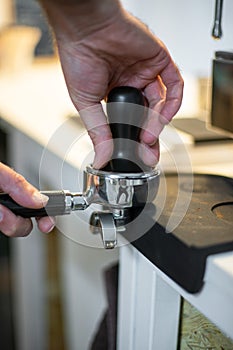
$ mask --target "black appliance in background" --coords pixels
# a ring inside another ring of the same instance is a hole
[[[11,258],[10,260],[11,253],[11,249],[9,241],[9,238],[4,235],[0,231],[0,333],[1,337],[0,344],[0,349],[15,350],[14,328],[13,321],[12,296],[12,281]],[[0,159],[3,163],[7,164],[7,134],[0,129]]]
[[[211,125],[223,131],[233,134],[233,52],[225,51],[215,51],[215,57],[213,61],[212,80],[212,94],[211,117]]]
[[[53,43],[52,35],[45,17],[43,14],[42,8],[37,0],[14,0],[15,10],[16,21],[17,25],[23,25],[40,28],[41,32],[41,36],[40,40],[35,49],[35,56],[49,56],[54,54]]]
[[[172,123],[174,127],[188,134],[192,137],[195,144],[206,142],[213,142],[233,140],[233,66],[233,51],[216,51],[215,54],[212,65],[212,87],[211,108],[209,121],[207,122],[198,118],[182,118],[174,119]]]

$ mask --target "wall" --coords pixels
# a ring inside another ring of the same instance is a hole
[[[144,0],[143,2],[139,0],[122,0],[122,4],[133,14],[147,24],[154,34],[158,36],[166,45],[179,68],[184,79],[184,96],[179,115],[192,116],[202,114],[201,105],[208,105],[210,94],[208,88],[209,83],[205,81],[204,91],[200,89],[200,82],[199,78],[211,77],[212,61],[215,51],[220,50],[233,50],[233,22],[232,18],[233,10],[233,0],[224,0],[222,22],[223,32],[223,36],[221,40],[214,40],[211,35],[213,24],[215,8],[215,0]]]
[[[12,5],[10,0],[1,0],[0,3],[0,28],[11,23],[12,23],[13,19],[13,12]]]
[[[210,64],[214,51],[219,50],[233,50],[233,22],[232,18],[233,12],[233,0],[224,0],[223,9],[223,19],[222,23],[223,31],[223,38],[219,41],[212,40],[211,33],[213,24],[215,5],[215,0],[148,0],[144,0],[143,3],[139,0],[122,0],[123,5],[132,13],[145,22],[158,37],[165,43],[179,67],[183,72],[193,74],[196,76],[207,76],[210,72]]]

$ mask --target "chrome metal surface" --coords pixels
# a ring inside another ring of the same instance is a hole
[[[73,209],[71,210],[84,210],[90,205],[87,202],[85,195],[84,195],[81,193],[74,193],[73,196]]]
[[[80,192],[75,193],[71,193],[68,191],[64,191],[65,193],[65,213],[68,214],[72,211],[79,210],[85,210],[89,205],[87,202],[84,194]]]
[[[127,217],[128,208],[135,206],[143,206],[148,202],[152,202],[157,193],[159,185],[159,172],[157,169],[149,172],[141,173],[116,173],[97,170],[88,165],[84,174],[85,178],[84,181],[86,188],[83,193],[71,193],[65,190],[66,196],[65,200],[66,204],[66,213],[76,210],[85,210],[90,204],[101,204],[107,212],[94,212],[90,219],[91,232],[101,234],[104,246],[107,250],[115,247],[117,243],[117,232],[123,232],[125,229],[125,224]]]
[[[92,232],[95,233],[101,233],[104,246],[105,249],[113,249],[117,244],[117,231],[112,213],[98,212],[94,212],[91,217],[90,222],[91,227],[92,225]]]
[[[215,12],[214,23],[212,31],[212,37],[215,39],[220,39],[222,36],[222,24],[221,26],[222,16],[223,0],[215,0]]]
[[[65,191],[65,214],[70,214],[72,210],[72,194],[68,191],[65,190],[64,193]]]
[[[104,205],[109,208],[122,209],[131,207],[134,205],[142,205],[153,200],[158,190],[159,178],[159,172],[157,169],[144,173],[116,173],[97,170],[88,165],[85,171],[87,188],[86,193],[86,199],[88,203],[98,203]]]

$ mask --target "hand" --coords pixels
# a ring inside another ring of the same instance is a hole
[[[1,163],[0,164],[0,188],[3,192],[7,193],[19,204],[26,207],[31,208],[42,208],[48,202],[48,197],[41,194],[37,190],[37,189],[30,184],[19,174],[12,170],[12,169]],[[17,216],[8,209],[2,205],[0,205],[0,230],[6,235],[10,237],[14,237],[27,236],[31,231],[33,226],[31,219],[25,219],[19,216]],[[37,220],[38,227],[42,232],[47,233],[53,229],[54,225],[54,219],[50,217],[45,217]]]
[[[128,85],[141,89],[145,95],[149,103],[150,112],[141,135],[141,142],[144,147],[140,148],[140,155],[146,165],[154,166],[159,158],[159,148],[158,137],[163,128],[172,118],[178,110],[182,101],[183,81],[177,68],[163,43],[149,31],[145,25],[125,11],[116,0],[92,0],[80,1],[44,0],[45,5],[56,36],[61,63],[70,95],[73,102],[80,114],[92,140],[95,148],[95,154],[94,167],[100,168],[111,158],[112,150],[111,133],[100,103],[114,86]],[[102,3],[102,7],[97,5]]]

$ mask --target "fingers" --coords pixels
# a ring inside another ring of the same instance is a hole
[[[0,205],[0,231],[9,237],[24,237],[28,235],[31,231],[33,227],[33,225],[31,219],[26,219],[16,215],[4,206]],[[42,233],[47,233],[51,232],[55,225],[55,219],[51,217],[45,217],[38,220],[38,227]]]
[[[40,208],[46,205],[48,198],[47,196],[43,195],[33,186],[26,181],[23,176],[17,173],[13,170],[0,162],[0,189],[7,193],[19,204],[26,207],[31,208]]]
[[[180,73],[178,69],[172,60],[171,60],[168,65],[164,68],[160,74],[162,80],[164,85],[165,85],[167,90],[166,93],[166,101],[161,112],[161,116],[162,115],[164,119],[164,123],[167,123],[171,121],[172,117],[176,114],[180,107],[182,100],[184,83]]]
[[[159,160],[159,156],[160,152],[159,149],[159,142],[157,139],[157,142],[152,146],[146,145],[148,144],[140,143],[138,150],[138,153],[140,157],[147,166],[153,167],[157,164]]]
[[[12,213],[10,210],[5,207],[1,205],[0,206],[0,231],[2,232],[6,235],[10,237],[22,237],[26,236],[31,232],[32,228],[32,221],[29,219],[25,219]]]
[[[52,231],[54,229],[55,225],[55,218],[51,217],[42,217],[44,218],[37,219],[37,224],[40,231],[44,233],[48,233]]]
[[[144,91],[146,97],[149,103],[149,107],[147,110],[147,116],[142,131],[140,135],[141,143],[139,149],[139,155],[145,164],[151,167],[153,167],[158,163],[160,154],[159,141],[159,136],[164,127],[165,123],[161,117],[161,111],[164,106],[166,98],[166,89],[160,77],[157,77],[155,81],[147,86]]]
[[[33,186],[24,179],[24,177],[17,173],[13,170],[0,162],[0,189],[7,193],[19,204],[26,207],[31,208],[40,208],[46,205],[48,198],[47,196],[43,195]],[[26,219],[16,215],[7,208],[0,204],[0,230],[6,235],[10,237],[23,237],[28,235],[31,231],[33,226],[31,219]],[[49,232],[53,229],[54,225],[54,219],[46,217],[39,220],[38,225],[39,229],[43,232]]]
[[[147,114],[145,123],[143,125],[143,129],[140,136],[142,142],[150,146],[152,146],[156,143],[161,132],[165,124],[162,122],[164,121],[161,117],[161,112],[164,106],[166,99],[166,88],[162,82],[160,77],[157,77],[154,82],[150,83],[145,89],[144,92],[149,104],[149,108],[147,110]]]
[[[102,105],[99,103],[86,108],[79,111],[81,117],[84,123],[90,137],[93,143],[95,154],[93,165],[93,167],[97,169],[101,169],[111,158],[113,150],[113,145],[111,132],[109,127],[107,123],[106,117],[102,108]]]
[[[139,153],[141,158],[145,164],[152,167],[156,165],[159,159],[159,146],[158,137],[164,126],[160,119],[160,112],[164,106],[165,100],[166,90],[159,76],[155,81],[146,87],[145,94],[150,102],[150,106],[146,124],[142,127],[144,128],[141,134],[142,143],[139,147]],[[90,136],[94,146],[95,154],[93,165],[95,168],[100,169],[110,160],[113,152],[113,144],[111,132],[107,122],[106,117],[103,111],[101,104],[96,104],[79,111],[81,117]]]
[[[175,64],[171,61],[162,72],[152,83],[148,84],[144,90],[145,95],[149,103],[149,107],[145,124],[143,126],[144,129],[141,134],[141,141],[152,148],[152,155],[155,151],[152,146],[157,143],[158,138],[163,129],[165,125],[167,125],[178,110],[181,104],[183,91],[183,80]]]

